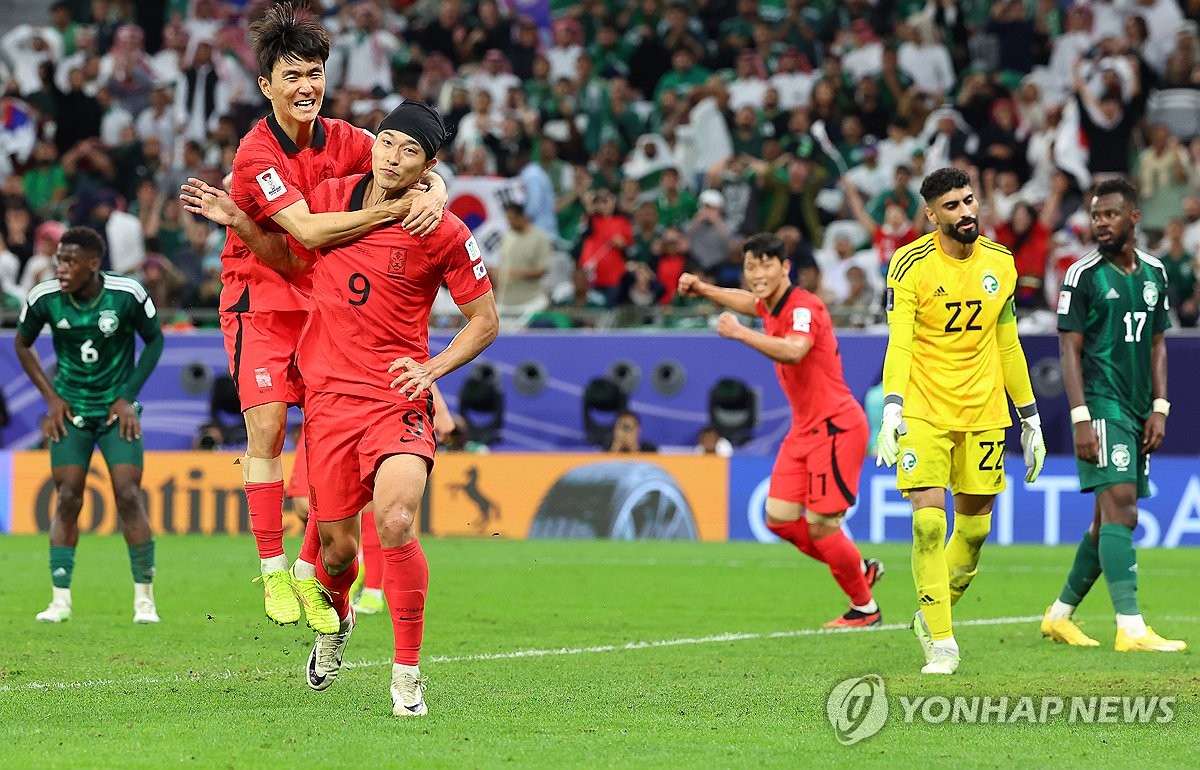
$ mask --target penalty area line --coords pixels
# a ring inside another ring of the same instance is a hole
[[[662,640],[632,641],[616,644],[517,650],[508,652],[429,656],[423,662],[429,664],[447,664],[607,653],[757,640],[909,630],[908,623],[893,623],[866,629],[840,628],[819,628],[757,633],[734,632],[697,637],[686,637]],[[71,690],[108,687],[163,685],[230,680],[246,677],[273,677],[295,674],[300,668],[294,666],[284,669],[265,670],[260,669],[211,671],[127,679],[96,679],[70,682],[44,681],[0,686],[0,693],[40,691]],[[954,624],[961,627],[1015,625],[1040,621],[1041,615],[964,620]],[[392,660],[344,662],[346,668],[368,668],[389,666]]]

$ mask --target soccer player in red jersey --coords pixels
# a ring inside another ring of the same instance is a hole
[[[427,713],[418,667],[429,569],[417,537],[417,516],[435,451],[431,389],[435,380],[471,361],[496,338],[499,323],[494,298],[478,244],[462,221],[449,212],[432,234],[419,238],[396,226],[380,228],[344,245],[319,250],[315,258],[308,318],[300,344],[299,363],[306,388],[306,447],[309,455],[310,517],[317,520],[322,542],[317,577],[333,598],[341,622],[336,634],[319,633],[307,664],[307,682],[312,689],[326,690],[339,675],[344,649],[355,623],[348,592],[356,577],[361,508],[372,501],[384,556],[384,590],[396,637],[391,689],[394,716],[419,716]],[[399,196],[435,164],[434,156],[446,136],[441,118],[433,108],[418,102],[405,102],[383,119],[374,143],[372,173],[324,182],[308,198],[316,211],[356,211]],[[260,230],[251,218],[234,210],[229,223],[266,261],[289,273],[308,261],[296,256],[297,246]],[[427,323],[436,293],[444,281],[468,322],[442,352],[429,356]],[[221,193],[205,186],[197,190],[205,198],[203,208],[216,208]]]
[[[717,287],[687,272],[680,277],[678,288],[683,296],[702,297],[742,314],[759,316],[763,322],[763,333],[744,327],[733,313],[723,312],[716,328],[722,337],[742,342],[774,361],[778,379],[792,410],[792,425],[773,466],[766,506],[768,528],[806,554],[828,565],[835,580],[850,599],[850,609],[825,627],[861,627],[881,624],[881,613],[870,588],[884,571],[881,561],[865,560],[841,527],[846,510],[855,502],[859,478],[870,436],[865,413],[844,382],[841,360],[827,307],[815,295],[791,284],[783,240],[768,232],[749,237],[744,246],[744,276],[750,291]]]
[[[250,28],[260,73],[258,84],[273,110],[242,139],[234,161],[231,196],[242,211],[268,230],[289,233],[309,249],[349,240],[379,226],[404,218],[406,228],[428,233],[437,225],[447,198],[444,183],[435,175],[429,175],[430,194],[400,201],[391,200],[355,211],[313,213],[304,198],[323,180],[370,171],[371,135],[343,121],[319,117],[325,89],[324,65],[329,53],[329,36],[313,16],[284,4],[273,6]],[[290,574],[283,546],[283,478],[281,460],[288,406],[299,404],[304,390],[295,366],[295,353],[305,318],[309,278],[304,272],[287,279],[258,260],[236,234],[230,232],[222,256],[221,325],[232,376],[238,389],[248,433],[247,450],[241,464],[251,523],[259,553],[267,616],[279,625],[299,622],[300,610],[296,596],[307,606],[307,623],[317,631],[336,631],[336,618],[316,585],[312,565],[301,559]]]

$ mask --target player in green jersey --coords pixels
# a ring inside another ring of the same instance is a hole
[[[78,520],[93,449],[98,444],[109,468],[118,515],[129,552],[134,582],[134,623],[157,623],[159,618],[153,596],[154,543],[142,495],[143,449],[137,396],[158,361],[163,350],[163,338],[152,300],[137,280],[99,271],[106,247],[100,235],[89,227],[72,227],[63,234],[55,255],[55,278],[36,285],[29,294],[20,314],[15,344],[18,360],[46,401],[49,412],[43,422],[43,432],[48,440],[57,502],[50,530],[50,566],[54,595],[48,608],[36,616],[40,622],[62,622],[70,619],[72,611],[70,585],[78,536]],[[52,384],[32,343],[47,324],[51,331],[57,362],[57,373]],[[146,343],[135,367],[135,334]]]
[[[1090,204],[1091,228],[1099,248],[1073,264],[1064,275],[1057,309],[1063,382],[1070,405],[1081,492],[1095,492],[1095,519],[1077,549],[1075,560],[1059,598],[1047,611],[1040,627],[1045,637],[1075,646],[1099,646],[1098,642],[1082,632],[1070,617],[1099,576],[1104,575],[1116,614],[1116,651],[1179,651],[1187,648],[1183,641],[1164,639],[1144,623],[1137,601],[1137,563],[1131,535],[1137,524],[1138,498],[1149,497],[1149,457],[1162,443],[1168,411],[1165,331],[1169,326],[1166,273],[1160,260],[1134,247],[1134,229],[1140,218],[1136,190],[1122,178],[1099,183]]]

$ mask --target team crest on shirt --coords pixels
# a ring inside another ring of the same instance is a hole
[[[107,337],[112,336],[117,330],[119,326],[119,320],[117,314],[111,310],[105,309],[100,312],[97,324],[100,331]]]
[[[393,277],[401,277],[404,275],[407,258],[407,248],[392,248],[390,252],[388,264],[388,274]]]
[[[1127,444],[1115,444],[1112,448],[1110,455],[1111,461],[1118,471],[1123,472],[1127,470],[1131,463],[1132,457]]]
[[[910,449],[905,451],[900,458],[900,466],[903,471],[910,472],[914,470],[918,463],[918,459],[916,453]]]
[[[1152,308],[1156,306],[1159,296],[1159,291],[1157,285],[1151,281],[1146,281],[1143,286],[1142,295],[1144,302],[1148,308]]]
[[[983,289],[988,296],[992,297],[996,295],[1000,287],[1000,283],[997,277],[990,271],[986,271],[983,275],[981,284]]]
[[[282,195],[287,191],[276,169],[270,167],[255,177],[267,201],[273,201]]]

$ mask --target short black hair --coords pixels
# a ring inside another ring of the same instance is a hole
[[[250,25],[253,49],[261,75],[269,80],[274,67],[279,60],[319,61],[323,63],[327,61],[330,51],[330,39],[328,33],[311,12],[288,3],[280,3],[267,9],[261,18]]]
[[[106,252],[105,242],[98,232],[93,228],[85,226],[75,226],[67,229],[63,234],[59,242],[59,246],[75,245],[84,251],[91,252],[96,259],[103,259]]]
[[[768,232],[760,232],[746,239],[743,246],[743,252],[749,252],[759,259],[778,259],[782,262],[786,258],[785,254],[786,248],[782,239],[774,233]]]
[[[920,193],[927,204],[931,204],[936,200],[952,190],[969,187],[971,183],[969,176],[959,168],[953,167],[945,167],[935,170],[926,177],[921,184]]]
[[[1131,208],[1137,208],[1139,204],[1139,196],[1137,190],[1131,182],[1126,177],[1117,177],[1102,181],[1095,186],[1093,196],[1098,197],[1111,194],[1119,194]]]

